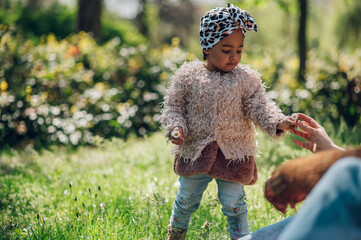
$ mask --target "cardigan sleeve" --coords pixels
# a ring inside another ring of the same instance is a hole
[[[257,72],[253,71],[247,78],[246,85],[245,83],[244,108],[245,114],[263,131],[269,135],[273,138],[275,138],[281,135],[276,128],[277,124],[286,118],[279,107],[267,96],[264,84],[262,82],[260,76]]]
[[[165,136],[169,138],[170,134],[174,127],[181,127],[185,135],[187,135],[188,131],[185,115],[186,97],[188,89],[187,85],[188,75],[186,70],[183,64],[176,72],[174,76],[173,76],[165,94],[164,98],[163,107],[161,113],[161,121]]]

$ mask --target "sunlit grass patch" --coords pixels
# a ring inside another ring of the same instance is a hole
[[[170,151],[173,144],[168,144],[162,134],[158,133],[143,139],[131,139],[126,142],[118,139],[106,140],[98,139],[94,148],[83,147],[73,150],[57,147],[39,152],[29,148],[23,151],[9,151],[0,155],[0,227],[0,234],[3,239],[164,239],[172,208],[173,201],[179,186],[178,177],[173,171],[173,160]],[[251,231],[267,226],[293,214],[293,209],[285,216],[276,211],[271,204],[266,201],[263,194],[265,182],[277,165],[288,159],[306,155],[311,153],[296,147],[291,141],[293,136],[288,135],[278,141],[270,141],[269,137],[260,132],[258,137],[261,153],[256,159],[258,164],[259,180],[255,185],[245,187],[249,224]],[[227,239],[227,222],[220,210],[222,206],[217,198],[217,185],[213,180],[205,191],[199,210],[193,215],[187,236],[191,239]],[[342,133],[335,131],[343,136],[349,134],[345,129]],[[354,145],[360,144],[353,141]]]

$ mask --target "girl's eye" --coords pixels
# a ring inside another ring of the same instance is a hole
[[[226,54],[229,54],[231,52],[226,50],[225,50],[221,51]]]
[[[241,54],[243,52],[241,51],[237,51],[237,54]]]

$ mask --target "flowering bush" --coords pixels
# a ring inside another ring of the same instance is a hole
[[[265,51],[260,55],[253,55],[250,64],[263,74],[263,79],[268,87],[268,95],[277,101],[286,114],[290,114],[296,112],[304,112],[322,121],[329,119],[335,123],[340,123],[343,117],[348,127],[361,126],[361,49],[356,50],[351,54],[332,50],[328,52],[323,52],[318,49],[313,49],[308,52],[307,73],[305,83],[297,81],[298,62],[298,58],[296,54],[286,49],[282,52]]]
[[[64,144],[68,145],[91,144],[95,135],[107,138],[115,136],[125,138],[131,135],[142,136],[148,133],[159,129],[158,121],[161,101],[169,74],[175,70],[189,56],[180,49],[176,39],[171,46],[166,46],[160,49],[152,49],[145,45],[141,45],[136,48],[123,44],[119,38],[114,38],[100,47],[92,37],[84,33],[75,34],[59,41],[52,35],[43,36],[38,44],[22,38],[13,25],[9,29],[5,26],[1,26],[0,35],[0,146],[12,146],[31,143],[37,146],[47,146],[53,144]]]
[[[312,103],[309,101],[305,107],[312,108],[324,116],[329,118],[334,121],[339,121],[343,117],[348,126],[361,125],[361,48],[352,54],[347,54],[333,50],[327,53],[322,54],[313,52],[308,55],[310,59],[308,69],[309,73],[307,77],[306,88],[311,92]]]
[[[174,38],[171,45],[157,49],[151,48],[147,45],[131,46],[115,38],[102,45],[98,45],[92,37],[84,33],[75,34],[58,41],[53,34],[43,36],[38,43],[25,39],[16,31],[15,26],[0,26],[0,147],[21,145],[33,143],[37,148],[54,144],[76,145],[92,144],[96,135],[106,138],[115,137],[127,138],[131,135],[140,136],[159,130],[160,105],[169,77],[183,61],[194,58],[193,54],[188,54],[179,47],[179,39]],[[348,126],[361,126],[361,51],[356,51],[352,54],[348,54],[331,51],[324,53],[314,50],[309,51],[306,82],[302,84],[296,80],[298,63],[297,57],[291,50],[276,53],[268,51],[260,53],[245,52],[246,62],[263,74],[263,79],[269,87],[268,92],[269,96],[277,101],[286,114],[297,112],[304,112],[321,120],[328,118],[337,123],[343,117]]]

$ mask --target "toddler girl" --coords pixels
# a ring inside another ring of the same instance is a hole
[[[227,218],[229,225],[228,229],[231,239],[236,239],[250,233],[248,226],[246,204],[243,199],[245,195],[243,186],[253,184],[257,181],[257,169],[254,157],[258,152],[255,125],[274,138],[281,135],[285,131],[292,130],[295,124],[291,118],[284,115],[274,102],[267,97],[264,86],[258,73],[247,65],[239,64],[241,58],[246,30],[257,32],[257,26],[250,14],[229,3],[227,8],[216,8],[209,11],[201,18],[200,33],[200,39],[205,63],[197,60],[183,64],[175,73],[167,90],[162,111],[162,122],[166,137],[176,145],[173,150],[175,154],[174,169],[175,173],[180,175],[180,186],[175,199],[168,232],[167,239],[184,239],[187,231],[192,213],[198,209],[203,193],[212,179],[216,180],[218,187],[218,197],[222,205],[222,212]]]

